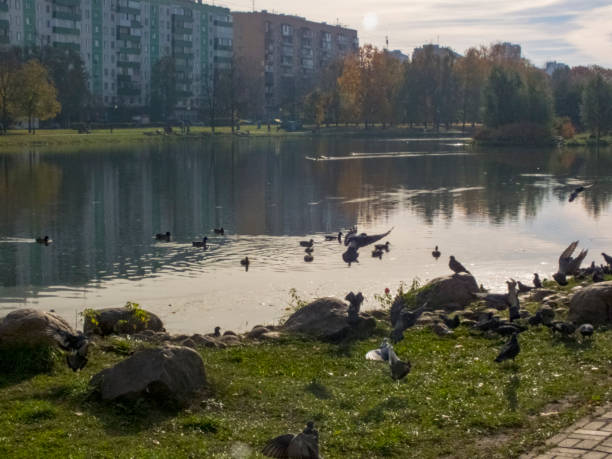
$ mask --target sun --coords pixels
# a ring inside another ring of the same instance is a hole
[[[377,27],[378,23],[378,18],[377,14],[372,12],[369,12],[364,15],[363,20],[363,24],[366,30],[373,30]]]

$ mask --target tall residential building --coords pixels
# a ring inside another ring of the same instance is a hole
[[[452,57],[454,59],[460,58],[462,56],[453,50],[449,47],[442,47],[437,44],[425,44],[421,47],[415,48],[413,49],[412,58],[413,61],[420,58],[420,56],[426,55],[426,53],[430,53],[434,56],[440,58]]]
[[[80,53],[89,76],[89,89],[102,105],[109,106],[142,106],[148,104],[151,94],[151,79],[155,64],[161,57],[170,56],[175,60],[179,109],[189,110],[197,108],[205,95],[205,87],[215,68],[229,66],[232,58],[233,23],[229,9],[205,4],[200,0],[0,0],[0,46],[35,46],[48,45],[59,48],[70,48]]]
[[[555,71],[560,70],[566,69],[569,70],[569,66],[563,63],[558,62],[554,61],[550,61],[545,63],[545,70],[548,75],[552,76]]]
[[[314,76],[336,59],[350,53],[357,51],[359,45],[357,31],[336,25],[309,21],[304,18],[295,16],[269,13],[264,10],[260,12],[233,12],[234,24],[234,55],[237,63],[246,62],[263,86],[263,93],[265,98],[266,116],[275,116],[281,114],[281,108],[287,107],[288,101],[295,100],[297,94],[306,90],[312,84]]]

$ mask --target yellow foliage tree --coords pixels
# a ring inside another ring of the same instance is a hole
[[[15,115],[28,118],[28,132],[35,133],[33,122],[34,117],[43,120],[54,118],[61,110],[61,105],[57,99],[57,92],[55,87],[51,81],[47,70],[38,60],[32,59],[24,64],[18,72],[18,79],[20,83],[15,100]]]

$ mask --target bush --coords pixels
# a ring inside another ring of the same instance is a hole
[[[476,132],[474,139],[486,143],[504,144],[533,145],[551,144],[552,140],[551,132],[548,128],[538,124],[522,122],[524,123],[514,123],[501,126],[495,129],[489,128],[483,128]]]

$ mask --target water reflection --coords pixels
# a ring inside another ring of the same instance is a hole
[[[555,247],[533,243],[533,239],[567,243],[563,238],[602,238],[598,226],[609,223],[612,159],[610,152],[593,153],[586,150],[472,150],[460,139],[349,139],[331,137],[318,139],[256,139],[118,148],[94,152],[38,152],[0,155],[0,286],[0,306],[46,296],[65,298],[72,287],[83,288],[85,297],[96,285],[104,287],[115,302],[111,283],[125,278],[144,283],[167,282],[168,289],[183,288],[172,276],[196,280],[215,272],[216,288],[241,289],[232,274],[245,254],[252,260],[249,276],[259,269],[266,283],[257,286],[263,294],[265,287],[285,292],[294,285],[308,284],[310,294],[321,277],[329,288],[346,276],[337,245],[317,243],[313,264],[303,263],[303,253],[295,248],[299,237],[315,234],[328,234],[357,225],[366,230],[382,230],[394,225],[393,246],[400,248],[396,260],[360,266],[358,278],[376,285],[391,279],[408,280],[419,271],[419,266],[391,274],[404,261],[401,252],[424,246],[428,257],[437,238],[455,247],[476,234],[475,227],[486,233],[484,244],[498,244],[496,230],[513,234],[529,233],[520,242],[554,252]],[[211,286],[203,279],[201,284],[189,284],[188,290],[195,295],[206,295]],[[567,197],[579,183],[590,187],[572,204],[567,203]],[[47,248],[31,243],[33,236],[49,234],[55,242]],[[208,251],[191,247],[191,242],[206,235],[210,236]],[[154,241],[153,234],[172,232],[172,243]],[[442,261],[419,275],[425,277],[444,271]],[[503,272],[480,274],[492,283],[503,279]],[[227,236],[215,236],[211,228],[224,226]],[[509,246],[495,256],[506,257],[515,249]],[[563,229],[552,235],[554,222]],[[481,263],[487,262],[485,254],[479,254]],[[574,221],[565,224],[569,214]]]

